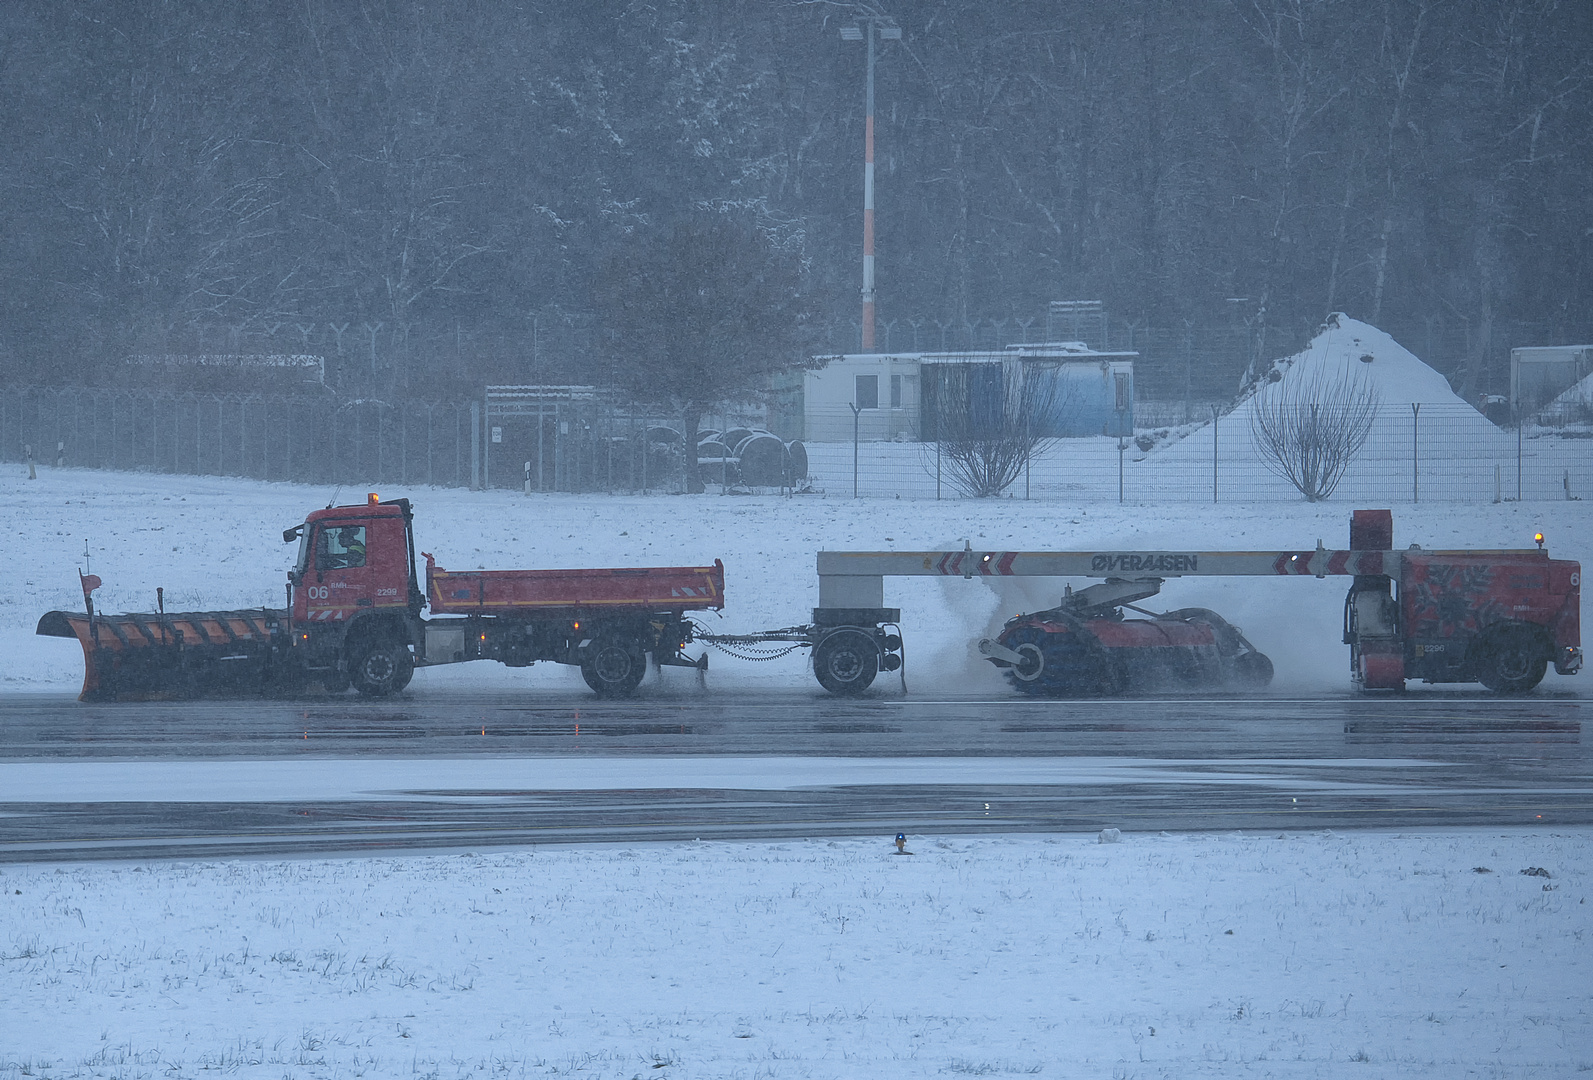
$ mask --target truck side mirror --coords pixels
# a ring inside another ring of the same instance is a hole
[[[305,526],[300,524],[283,531],[282,535],[284,543],[291,543],[298,539],[303,535]]]

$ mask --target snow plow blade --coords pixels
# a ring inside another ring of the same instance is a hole
[[[265,608],[239,611],[109,615],[51,611],[40,617],[36,635],[77,639],[84,650],[85,668],[80,701],[145,700],[188,696],[200,692],[258,692],[270,678],[274,638],[288,613]]]

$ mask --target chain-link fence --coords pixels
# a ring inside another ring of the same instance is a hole
[[[398,405],[372,400],[339,403],[328,398],[181,394],[139,390],[14,388],[0,391],[0,459],[19,462],[31,454],[40,464],[249,478],[322,484],[411,483],[464,486],[472,480],[471,406],[451,403]]]
[[[1500,428],[1464,404],[1382,405],[1362,445],[1350,457],[1330,496],[1334,501],[1391,503],[1419,501],[1480,502],[1593,498],[1593,426],[1547,428],[1529,424]],[[1261,451],[1247,413],[1241,411],[1172,427],[1139,430],[1133,439],[1102,437],[1063,439],[1042,445],[1006,489],[1005,498],[1150,503],[1195,501],[1246,502],[1300,500],[1303,493],[1279,473],[1288,471]],[[927,442],[807,443],[811,484],[829,495],[894,498],[963,498],[947,460],[951,449]]]
[[[0,389],[0,460],[55,465],[352,486],[420,484],[541,491],[682,491],[686,450],[678,422],[617,405],[603,395],[539,402],[515,415],[497,415],[482,402],[394,403],[372,399],[339,402],[329,397],[171,393],[156,390],[13,387]],[[735,487],[736,460],[703,468],[706,482]],[[704,416],[704,433],[738,427],[737,417]]]
[[[558,491],[681,491],[685,449],[677,424],[595,401],[487,422],[479,402],[423,404],[241,395],[195,395],[136,390],[12,388],[0,390],[0,460],[74,466],[325,484],[425,484]],[[1554,426],[1497,426],[1466,405],[1384,403],[1361,446],[1348,461],[1330,498],[1348,502],[1574,500],[1593,497],[1593,424],[1580,414]],[[1085,502],[1282,501],[1303,498],[1276,461],[1268,461],[1243,411],[1139,431],[1133,439],[1067,438],[1041,446],[1005,492],[1005,497]],[[895,442],[806,443],[807,487],[836,497],[963,498],[937,443]],[[737,487],[734,461],[725,450],[701,471],[711,490]]]

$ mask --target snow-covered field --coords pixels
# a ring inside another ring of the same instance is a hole
[[[1593,1070],[1586,875],[1593,830],[1471,830],[1406,833],[1167,836],[911,839],[912,856],[895,856],[886,836],[837,842],[572,847],[507,853],[324,861],[0,867],[0,1077],[443,1076],[917,1077],[923,1075],[1561,1077]],[[1144,505],[734,497],[579,497],[416,489],[381,493],[415,500],[419,546],[450,568],[727,562],[727,630],[803,623],[816,595],[813,555],[819,548],[1179,548],[1297,548],[1345,542],[1350,504]],[[77,607],[85,539],[105,610],[150,610],[161,585],[170,609],[279,605],[292,552],[279,535],[334,491],[219,479],[44,469],[35,481],[13,466],[0,479],[0,689],[75,690],[82,666],[75,643],[32,636],[42,611]],[[1158,602],[1219,608],[1274,657],[1284,690],[1337,691],[1345,687],[1341,580],[1174,580]],[[1014,611],[1054,603],[1060,582],[890,581],[886,601],[902,607],[913,691],[1006,692],[968,645]],[[1394,506],[1398,545],[1522,547],[1541,529],[1556,556],[1591,560],[1589,502]],[[544,694],[581,685],[567,668],[465,665],[418,674],[410,693],[430,696],[477,684]],[[715,656],[707,688],[809,685],[801,658],[752,665]],[[1544,692],[1577,691],[1579,680],[1550,675]]]
[[[1126,835],[1114,845],[1089,837],[912,839],[903,857],[883,837],[845,841],[547,848],[512,853],[325,861],[0,868],[0,1077],[475,1077],[479,1076],[908,1078],[938,1075],[1088,1077],[1567,1077],[1593,1070],[1589,880],[1593,832],[1462,830],[1409,834]]]

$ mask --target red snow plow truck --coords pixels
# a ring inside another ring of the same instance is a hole
[[[579,666],[587,683],[602,696],[629,695],[645,674],[647,653],[663,666],[701,667],[681,654],[694,629],[685,613],[724,606],[724,565],[688,567],[557,570],[447,571],[425,552],[425,590],[420,589],[409,500],[380,501],[372,494],[366,504],[320,509],[282,535],[299,546],[295,568],[288,573],[287,609],[113,615],[95,614],[92,595],[100,579],[84,576],[85,613],[49,611],[38,624],[37,634],[77,638],[86,653],[82,700],[214,692],[290,692],[313,681],[336,693],[352,686],[366,696],[385,696],[407,686],[415,667],[488,659],[519,668],[543,660]]]

